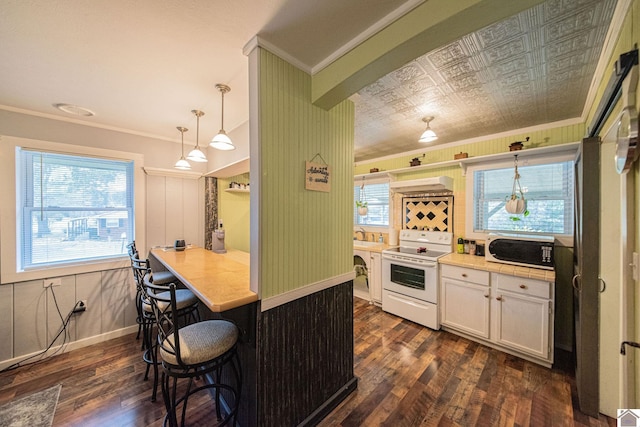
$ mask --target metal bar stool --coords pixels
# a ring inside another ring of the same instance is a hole
[[[235,424],[241,392],[242,376],[240,364],[236,349],[239,331],[234,323],[224,320],[207,320],[180,327],[172,314],[178,310],[177,291],[174,284],[169,285],[169,290],[151,283],[145,288],[157,322],[159,352],[163,369],[162,376],[162,392],[167,412],[164,423],[174,427],[178,426],[177,415],[178,406],[182,404],[181,425],[184,426],[188,397],[202,390],[215,389],[216,414],[220,425]],[[235,386],[221,383],[222,373],[224,365],[230,365],[236,382]],[[193,378],[205,377],[209,374],[214,375],[214,382],[192,389]],[[176,395],[178,378],[189,378],[185,395],[179,398]],[[223,419],[221,412],[221,398],[223,396],[229,410]]]
[[[155,291],[158,291],[167,298],[169,297],[169,288],[168,284],[158,284],[155,280],[155,274],[149,269],[147,269],[142,280],[143,284],[143,294],[141,300],[141,304],[143,316],[143,345],[145,350],[143,355],[143,359],[147,364],[144,380],[148,380],[148,375],[151,367],[153,367],[154,382],[151,400],[156,401],[158,378],[157,344],[153,332],[153,326],[157,323],[154,311],[148,297],[148,293],[147,288],[153,285]],[[179,289],[175,291],[176,297],[176,307],[172,310],[168,307],[167,315],[176,318],[176,321],[182,324],[187,324],[201,321],[198,310],[199,300],[189,289]],[[171,283],[174,287],[176,283]]]

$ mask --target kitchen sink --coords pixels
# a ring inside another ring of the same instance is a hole
[[[382,245],[382,244],[378,242],[362,241],[358,240],[354,240],[353,242],[354,246],[369,247],[373,246],[377,246]]]

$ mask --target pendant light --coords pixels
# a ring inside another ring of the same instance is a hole
[[[221,92],[222,96],[221,128],[218,134],[211,140],[210,145],[212,147],[221,150],[234,150],[235,148],[230,138],[226,134],[224,127],[224,94],[231,90],[229,86],[222,84],[216,84],[216,88]]]
[[[197,120],[196,146],[188,153],[187,159],[196,162],[207,162],[206,156],[199,146],[199,121],[200,117],[204,115],[205,113],[199,110],[192,110],[191,112],[196,116]]]
[[[188,129],[184,127],[178,126],[177,128],[181,133],[181,156],[174,166],[176,169],[185,170],[190,170],[191,168],[189,162],[185,159],[184,154],[184,132],[188,131]]]
[[[422,121],[426,123],[427,125],[426,129],[422,134],[419,140],[420,143],[429,143],[434,141],[438,139],[438,138],[435,132],[431,129],[429,124],[434,118],[433,116],[423,117]]]

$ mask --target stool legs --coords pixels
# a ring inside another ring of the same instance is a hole
[[[176,375],[171,375],[171,369],[163,369],[161,382],[162,386],[162,393],[167,413],[165,417],[165,426],[178,427],[179,425],[184,427],[185,423],[187,406],[190,396],[202,390],[211,389],[215,389],[215,394],[216,416],[218,421],[222,421],[219,426],[231,425],[232,426],[236,424],[241,393],[242,375],[239,357],[234,349],[228,360],[217,368],[211,373],[215,382],[211,384],[206,384],[192,389],[193,383],[193,379],[198,376],[197,370],[190,372],[183,372]],[[221,396],[223,390],[226,390],[233,400],[233,406],[229,408],[229,412],[223,421],[221,407]],[[230,365],[236,384],[236,389],[229,385],[220,383],[223,367]],[[177,398],[177,387],[178,379],[184,377],[188,378],[188,382],[185,394],[182,398]],[[179,424],[177,414],[179,405],[182,405],[181,412],[180,422]],[[205,375],[200,375],[203,379]]]

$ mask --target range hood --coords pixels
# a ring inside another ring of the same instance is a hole
[[[390,182],[390,189],[396,192],[405,194],[409,193],[432,192],[434,191],[453,190],[453,178],[446,176],[440,176],[438,177],[434,177]]]

